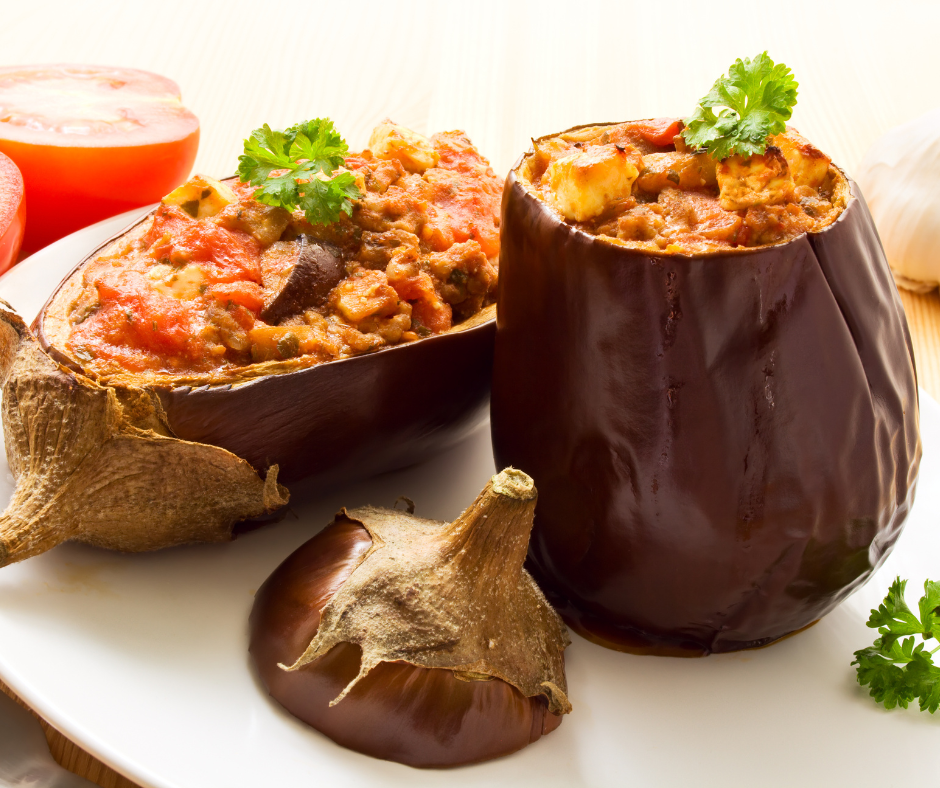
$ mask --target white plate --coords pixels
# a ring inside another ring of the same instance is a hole
[[[895,552],[868,585],[812,629],[766,649],[694,660],[630,656],[602,649],[575,636],[566,658],[574,712],[557,731],[520,753],[488,764],[440,773],[416,770],[347,752],[289,716],[268,699],[251,672],[246,651],[248,615],[255,590],[282,559],[329,520],[340,505],[390,505],[403,493],[415,499],[420,516],[450,520],[471,500],[494,470],[486,428],[426,465],[336,490],[314,501],[295,495],[296,517],[225,545],[174,549],[131,557],[70,544],[0,571],[0,677],[61,731],[106,763],[147,788],[249,788],[297,786],[575,786],[884,786],[918,778],[933,786],[940,777],[940,760],[935,757],[940,715],[879,708],[855,682],[852,652],[871,643],[874,634],[864,623],[896,574],[910,579],[911,603],[926,576],[940,577],[940,406],[922,392],[922,428],[925,447],[917,501]],[[24,262],[0,280],[0,294],[31,320],[55,284],[88,250],[130,221],[126,215],[68,237]],[[9,499],[13,481],[2,459],[0,499]]]

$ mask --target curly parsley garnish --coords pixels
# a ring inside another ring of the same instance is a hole
[[[796,103],[798,85],[790,69],[783,64],[775,64],[765,52],[752,59],[737,60],[729,69],[727,77],[723,76],[717,80],[711,90],[700,102],[692,116],[685,119],[686,128],[681,132],[687,144],[695,148],[703,148],[715,159],[719,161],[735,154],[745,157],[766,152],[768,135],[783,133]],[[716,116],[713,108],[723,107]]]
[[[238,173],[240,180],[259,187],[254,194],[255,199],[265,204],[292,210],[299,206],[310,224],[329,224],[337,221],[342,213],[352,215],[352,201],[363,197],[352,174],[348,172],[332,175],[342,164],[349,148],[330,120],[318,118],[297,124],[283,131],[273,130],[266,124],[261,128],[254,130],[244,142],[244,154],[239,157]],[[272,177],[271,173],[278,170],[288,171]]]
[[[911,701],[917,700],[922,711],[936,712],[940,704],[940,669],[933,661],[933,654],[940,650],[940,644],[928,651],[924,642],[916,643],[918,635],[922,641],[931,640],[940,641],[940,582],[925,581],[925,593],[919,602],[919,617],[912,612],[904,600],[906,582],[896,578],[884,601],[877,610],[872,610],[867,626],[878,629],[880,636],[871,647],[855,652],[856,659],[850,664],[857,665],[857,679],[862,686],[869,685],[871,697],[889,709],[899,706],[906,709]]]

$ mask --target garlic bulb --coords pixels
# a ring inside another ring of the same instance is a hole
[[[891,130],[872,145],[859,168],[856,179],[867,201],[883,244],[886,255],[898,285],[917,292],[927,292],[940,284],[940,148],[940,108]]]

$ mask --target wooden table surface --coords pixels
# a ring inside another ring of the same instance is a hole
[[[940,3],[910,0],[902,6],[879,3],[792,0],[776,13],[737,3],[647,5],[628,2],[478,2],[470,4],[367,2],[329,4],[283,0],[276,5],[238,0],[164,0],[158,4],[32,0],[5,7],[0,32],[0,65],[59,62],[115,64],[152,70],[177,80],[186,103],[202,121],[202,140],[195,170],[218,176],[233,172],[243,136],[264,122],[278,128],[314,116],[331,116],[354,149],[364,147],[373,124],[388,116],[423,133],[463,127],[498,170],[504,173],[533,137],[585,122],[686,114],[735,58],[766,50],[793,69],[802,86],[793,122],[851,174],[872,142],[890,128],[940,105],[940,81],[928,78],[935,68],[934,32],[940,25]],[[921,386],[940,399],[940,299],[936,292],[926,295],[902,294],[912,333]],[[53,755],[65,766],[106,788],[135,786],[46,726]]]

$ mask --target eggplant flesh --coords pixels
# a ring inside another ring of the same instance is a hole
[[[340,249],[334,245],[326,242],[318,242],[302,234],[296,240],[283,243],[290,262],[286,266],[265,265],[266,261],[274,262],[281,258],[280,254],[267,255],[262,257],[262,278],[265,304],[259,316],[265,322],[274,325],[287,316],[301,314],[304,310],[318,307],[326,301],[330,292],[346,277],[346,268]]]
[[[306,479],[315,488],[415,464],[463,439],[485,419],[489,396],[495,323],[495,304],[444,333],[362,355],[312,365],[303,357],[257,363],[222,374],[185,378],[168,375],[127,375],[126,382],[152,390],[160,397],[170,430],[180,439],[218,446],[232,452],[260,471],[278,464],[282,483]],[[32,328],[43,348],[59,363],[90,376],[66,347],[69,327],[66,305],[81,286],[81,269],[116,241],[140,233],[148,215],[94,250],[66,277],[41,310]],[[320,253],[331,254],[321,244]],[[317,291],[307,283],[306,292]]]
[[[861,586],[889,555],[912,503],[921,453],[915,368],[906,320],[867,206],[853,182],[845,211],[828,228],[775,246],[698,257],[649,254],[575,230],[522,186],[513,169],[505,184],[491,419],[496,464],[524,468],[541,491],[529,553],[530,570],[571,627],[606,647],[647,653],[697,655],[760,646],[808,626]]]

